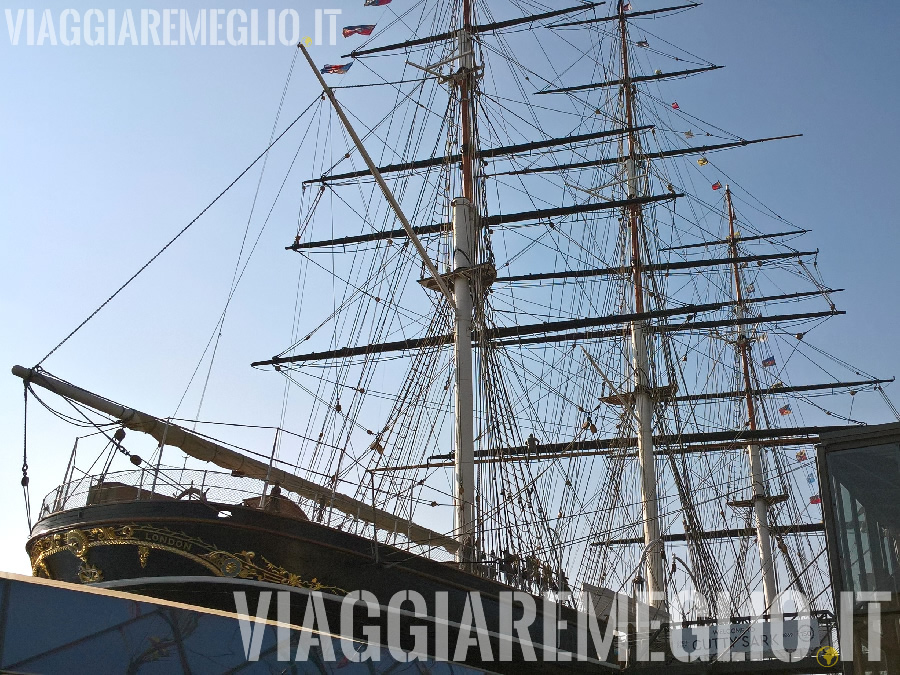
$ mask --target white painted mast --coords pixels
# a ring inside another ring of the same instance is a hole
[[[768,510],[770,498],[767,494],[762,466],[760,445],[751,443],[747,447],[752,489],[751,503],[755,514],[758,546],[766,607],[772,608],[777,595],[777,590],[771,544],[771,536],[768,521]],[[754,432],[757,428],[755,406],[752,392],[753,388],[750,376],[750,351],[746,325],[739,323],[737,346],[740,355],[744,386],[749,429]],[[731,257],[736,259],[738,255],[735,225],[735,215],[731,197],[730,186],[726,186],[725,196],[729,225],[729,245]],[[739,322],[744,317],[744,303],[739,266],[735,261],[732,265],[736,302],[736,316]],[[739,502],[738,505],[744,506],[746,502]]]
[[[473,45],[470,30],[472,23],[472,9],[470,0],[463,0],[463,27],[458,34],[458,70],[455,78],[460,88],[460,130],[463,196],[452,200],[453,249],[453,286],[456,305],[454,344],[456,372],[455,407],[455,429],[456,441],[455,456],[454,532],[460,544],[457,554],[458,563],[468,566],[476,560],[474,428],[474,403],[472,337],[473,305],[471,281],[466,271],[476,264],[476,213],[474,207],[474,167],[472,91],[475,73]]]
[[[467,269],[474,265],[475,233],[472,204],[465,197],[453,199],[453,254],[454,294],[457,306],[454,339],[456,370],[455,421],[456,446],[455,459],[455,474],[456,478],[454,530],[460,544],[457,555],[460,564],[473,561],[476,532],[474,506],[475,488],[474,433],[474,406],[472,336],[472,297]]]
[[[458,81],[461,86],[463,179],[465,197],[453,200],[453,241],[454,245],[453,290],[452,295],[444,278],[440,275],[402,211],[398,203],[353,128],[331,90],[325,82],[302,43],[298,45],[316,76],[366,164],[423,260],[438,288],[444,293],[455,313],[456,401],[456,476],[454,534],[459,545],[456,551],[457,561],[468,565],[475,560],[476,529],[474,510],[475,488],[474,435],[473,429],[474,411],[472,345],[472,296],[465,270],[473,266],[475,257],[475,227],[471,196],[474,192],[472,173],[474,156],[471,150],[472,126],[470,112],[470,88],[474,73],[474,59],[469,31],[471,11],[469,0],[464,0],[465,26],[459,33],[459,64]]]
[[[646,562],[645,566],[648,595],[651,606],[665,608],[662,555],[663,543],[660,537],[657,484],[652,431],[653,413],[645,321],[633,321],[631,325],[632,363],[636,420]],[[629,61],[627,49],[627,32],[624,5],[619,3],[619,22],[621,42],[626,126],[628,130],[628,152],[625,162],[628,198],[632,199],[638,196],[639,189],[636,166],[637,147],[634,130],[633,95],[629,71]],[[641,206],[636,204],[629,207],[629,225],[633,274],[634,312],[639,313],[645,312],[641,256]]]
[[[475,74],[474,57],[471,33],[472,11],[470,0],[463,0],[463,29],[458,32],[458,72],[451,78],[460,88],[461,143],[463,196],[452,201],[453,242],[453,292],[447,286],[446,278],[440,275],[342,110],[302,43],[298,44],[370,171],[386,197],[431,274],[436,285],[447,297],[455,312],[454,340],[456,367],[455,433],[456,437],[454,511],[454,535],[459,544],[456,556],[460,564],[471,564],[476,558],[474,429],[474,398],[472,346],[471,342],[473,311],[472,291],[466,270],[476,265],[476,212],[474,206],[474,140],[472,95]]]

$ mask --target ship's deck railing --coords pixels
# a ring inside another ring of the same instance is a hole
[[[47,495],[43,501],[40,514],[41,518],[56,512],[102,503],[182,499],[202,499],[213,503],[236,504],[261,495],[264,482],[248,478],[239,478],[223,472],[162,467],[157,471],[154,467],[149,469],[137,469],[76,477],[60,486]]]
[[[236,476],[226,472],[168,467],[139,469],[77,476],[48,493],[42,503],[39,519],[58,512],[96,504],[167,500],[203,500],[211,503],[257,507],[266,486],[262,480]],[[379,543],[389,545],[437,560],[452,560],[450,554],[440,547],[406,540],[402,533],[378,530]],[[360,519],[333,512],[329,525],[362,536],[373,536],[371,525]],[[311,519],[320,505],[283,490],[280,499],[287,499]]]

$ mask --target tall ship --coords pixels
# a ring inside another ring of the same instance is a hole
[[[41,501],[27,546],[35,576],[116,587],[212,606],[222,601],[183,579],[238,579],[341,595],[366,589],[385,605],[397,591],[447,592],[454,607],[479,590],[496,616],[498,593],[515,588],[568,613],[602,598],[628,597],[678,625],[770,613],[786,591],[798,591],[826,634],[834,617],[812,447],[822,432],[860,424],[852,414],[857,396],[881,397],[896,416],[882,386],[891,381],[851,365],[816,342],[816,327],[841,315],[838,291],[823,280],[805,229],[788,222],[717,166],[721,153],[765,153],[768,143],[797,143],[792,129],[750,139],[718,127],[677,104],[680,82],[721,68],[655,35],[659,23],[698,4],[583,3],[526,13],[537,3],[418,2],[395,1],[389,11],[360,7],[377,23],[349,26],[342,32],[356,47],[339,63],[315,63],[316,49],[299,43],[291,72],[313,69],[321,90],[265,151],[290,145],[304,167],[303,188],[279,197],[297,202],[297,229],[285,237],[285,254],[299,261],[293,333],[271,337],[273,354],[250,364],[284,392],[281,420],[262,447],[234,442],[222,422],[152,414],[85,390],[37,366],[13,368],[31,398],[89,431],[78,440],[60,486]],[[153,437],[156,450],[142,458],[131,445],[141,433]],[[791,379],[794,364],[802,373],[819,379]]]

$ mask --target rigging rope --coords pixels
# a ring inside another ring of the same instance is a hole
[[[266,154],[258,179],[234,269],[229,291],[225,305],[218,322],[217,331],[206,375],[200,395],[195,416],[199,418],[208,387],[223,331],[226,315],[238,285],[243,275],[240,267],[251,223],[270,155]],[[298,50],[292,50],[292,58],[268,141],[270,145],[274,139],[298,55]],[[255,244],[244,265],[245,270],[255,249]],[[268,220],[267,219],[260,231],[260,236]]]
[[[24,410],[23,433],[23,453],[22,478],[20,482],[23,489],[23,493],[27,523],[30,533],[32,529],[32,523],[29,487],[30,479],[28,475],[27,438],[28,406],[28,399],[29,385],[26,379],[24,386]]]
[[[227,186],[189,222],[112,294],[105,300],[41,359],[37,363],[35,367],[39,366],[51,356],[101,311],[184,234],[245,175],[280,141],[319,99],[318,95],[285,129],[277,138],[273,141]]]

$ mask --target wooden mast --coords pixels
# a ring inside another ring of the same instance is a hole
[[[638,454],[640,473],[648,598],[650,605],[659,608],[665,607],[663,572],[662,560],[663,544],[660,535],[657,491],[652,429],[653,404],[650,392],[649,363],[644,320],[631,321],[632,360],[635,404],[634,409],[637,422]],[[624,3],[619,1],[619,24],[621,44],[622,70],[628,150],[625,164],[629,199],[636,198],[639,189],[636,165],[638,152],[636,135],[634,129],[633,86],[630,78],[626,19]],[[643,271],[641,261],[641,240],[640,231],[642,216],[641,204],[631,204],[627,209],[631,244],[632,275],[634,294],[634,311],[639,314],[644,312]]]
[[[475,204],[474,187],[474,165],[472,93],[474,82],[474,57],[471,33],[473,23],[472,6],[472,0],[463,0],[463,26],[459,41],[459,65],[461,70],[459,80],[460,92],[461,126],[462,145],[461,150],[463,185],[463,195],[470,203]]]
[[[777,595],[774,566],[772,556],[768,511],[769,500],[766,491],[762,468],[761,449],[758,444],[751,443],[746,446],[750,468],[752,488],[752,502],[756,519],[756,530],[766,608],[771,607]],[[740,324],[737,346],[741,362],[749,429],[752,433],[757,430],[755,405],[750,370],[750,345],[745,324]],[[731,197],[730,186],[726,186],[725,195],[729,226],[729,249],[733,261],[732,266],[736,303],[735,311],[738,319],[743,318],[745,308],[738,259],[737,235],[735,229],[735,215]]]

